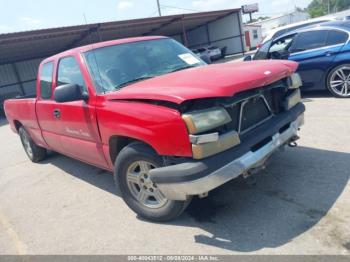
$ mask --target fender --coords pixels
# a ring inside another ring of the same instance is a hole
[[[166,155],[188,157],[192,157],[192,151],[186,126],[178,110],[159,105],[133,101],[107,100],[96,107],[97,116],[102,142],[105,148],[109,146],[109,139],[113,136],[122,136],[142,141],[150,145],[160,155]]]

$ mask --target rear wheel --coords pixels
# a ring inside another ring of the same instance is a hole
[[[350,64],[344,64],[337,67],[330,71],[327,78],[327,87],[332,94],[337,97],[344,98],[350,98]]]
[[[19,133],[22,144],[25,151],[27,155],[31,161],[36,163],[41,161],[42,160],[46,157],[47,151],[46,149],[35,144],[35,143],[31,138],[27,131],[26,131],[24,127],[20,127],[19,129]]]
[[[152,148],[142,143],[137,142],[129,145],[122,149],[115,162],[115,166],[114,177],[116,185],[119,188],[123,198],[127,205],[137,214],[146,219],[153,221],[168,221],[174,219],[182,213],[189,203],[190,199],[186,201],[177,201],[167,199],[158,188],[156,184],[152,182],[149,175],[149,170],[162,166],[162,160]]]

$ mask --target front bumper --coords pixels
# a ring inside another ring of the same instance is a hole
[[[210,191],[248,171],[262,166],[269,156],[280,147],[290,142],[296,135],[299,128],[303,123],[303,113],[305,109],[304,105],[300,103],[291,109],[274,117],[250,132],[241,137],[241,144],[235,147],[213,156],[197,161],[189,160],[183,163],[154,169],[149,172],[152,180],[158,187],[165,197],[172,200],[185,200],[192,195],[199,195]]]

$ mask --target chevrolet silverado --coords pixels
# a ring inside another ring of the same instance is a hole
[[[299,87],[301,83],[299,75],[295,73],[297,63],[289,61],[259,61],[228,63],[208,65],[185,47],[171,38],[153,36],[123,39],[97,43],[69,50],[43,60],[38,71],[36,97],[6,100],[4,105],[7,118],[13,131],[19,134],[24,150],[32,162],[39,162],[45,158],[48,150],[55,151],[114,173],[115,182],[126,204],[140,216],[153,221],[166,221],[176,218],[187,206],[193,196],[204,197],[213,189],[241,175],[247,176],[265,165],[266,159],[277,149],[298,139],[297,132],[303,121],[304,106],[301,101]]]

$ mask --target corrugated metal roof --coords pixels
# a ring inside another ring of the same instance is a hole
[[[152,35],[164,35],[169,36],[181,34],[183,25],[185,26],[186,30],[190,30],[202,25],[220,18],[240,11],[240,9],[229,9],[225,10],[166,16],[110,22],[73,26],[12,33],[0,34],[0,64],[25,60],[49,56],[66,50],[75,47],[88,44],[93,42],[97,42],[128,37]]]

